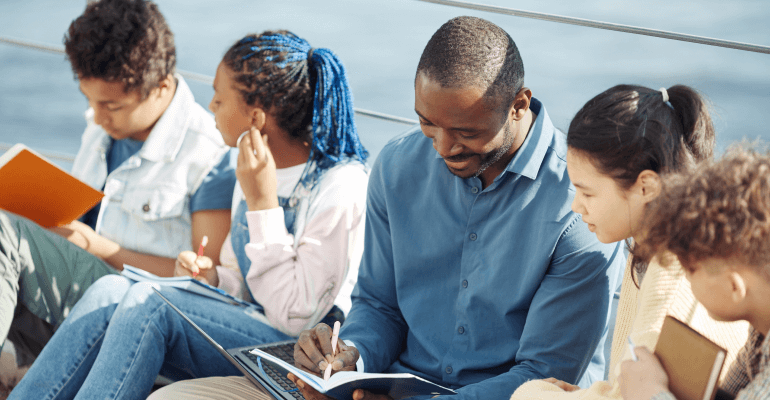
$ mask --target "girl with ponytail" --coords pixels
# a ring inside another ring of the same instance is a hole
[[[600,381],[585,390],[556,378],[531,381],[519,387],[510,399],[621,399],[621,386],[618,381],[620,361],[632,358],[629,340],[637,345],[654,349],[665,315],[673,315],[728,350],[728,363],[745,343],[748,330],[747,325],[740,323],[719,323],[710,318],[707,312],[695,299],[682,269],[661,266],[656,260],[646,260],[634,255],[633,238],[644,225],[646,206],[662,192],[661,176],[694,167],[698,162],[713,157],[715,134],[705,102],[693,88],[682,85],[657,90],[635,85],[618,85],[607,90],[587,102],[572,120],[567,135],[567,169],[576,192],[572,207],[602,243],[626,240],[631,256],[624,275],[618,306],[608,373],[608,382]]]
[[[359,141],[354,121],[352,98],[342,63],[330,49],[313,49],[306,41],[285,30],[246,36],[231,46],[219,64],[213,85],[215,92],[209,107],[225,142],[238,150],[231,230],[220,253],[221,266],[214,266],[210,258],[189,251],[178,254],[174,275],[191,276],[251,303],[249,307],[227,303],[166,286],[159,290],[225,348],[231,348],[287,340],[323,321],[344,320],[362,252],[365,202],[368,176],[365,164],[368,154]],[[154,292],[150,283],[136,283],[118,275],[104,277],[90,287],[13,393],[21,398],[73,398],[78,393],[101,398],[147,398],[158,373],[175,380],[241,374],[227,361]]]

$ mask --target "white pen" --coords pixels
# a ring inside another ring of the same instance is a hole
[[[333,329],[333,334],[331,340],[332,351],[332,355],[335,355],[339,332],[341,324],[339,321],[335,321]],[[324,373],[324,380],[329,380],[332,370],[332,363],[328,363]]]
[[[627,339],[631,356],[633,361],[638,361],[638,357],[636,355],[634,350],[636,346],[629,336]]]

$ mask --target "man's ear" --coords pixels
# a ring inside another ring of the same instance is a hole
[[[529,88],[523,87],[517,94],[510,109],[511,117],[514,120],[519,121],[523,119],[529,109],[532,96],[532,92]]]
[[[266,121],[266,114],[263,109],[258,107],[254,107],[251,111],[251,125],[255,127],[257,130],[262,131],[265,125]]]
[[[643,170],[637,178],[636,186],[638,186],[642,193],[640,193],[645,204],[649,203],[660,195],[662,188],[662,183],[659,175],[655,172],[651,170]]]

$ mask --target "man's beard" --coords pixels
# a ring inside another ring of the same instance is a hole
[[[497,149],[481,156],[481,165],[474,175],[474,177],[479,177],[484,171],[502,158],[511,148],[515,140],[516,136],[511,129],[510,124],[506,122],[505,129],[505,134],[503,144]]]

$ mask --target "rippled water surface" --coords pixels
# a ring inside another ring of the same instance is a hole
[[[274,1],[236,0],[157,0],[176,36],[178,68],[212,76],[226,48],[246,33],[272,29],[288,29],[307,39],[315,47],[326,47],[336,51],[347,67],[357,107],[413,118],[413,76],[421,51],[433,32],[445,21],[457,15],[474,15],[491,20],[506,29],[516,41],[525,63],[526,85],[544,102],[556,126],[565,129],[574,113],[591,97],[617,83],[636,83],[656,88],[681,83],[692,85],[708,97],[712,103],[720,149],[745,138],[770,140],[770,55],[747,52],[453,8],[409,0],[330,0]],[[39,150],[75,154],[85,123],[82,116],[86,103],[63,56],[0,44],[0,143],[23,142]],[[641,0],[623,1],[596,0],[576,2],[549,0],[536,2],[483,0],[483,3],[765,45],[770,45],[770,1],[734,1],[728,6],[722,1]],[[61,46],[63,34],[72,20],[84,10],[86,0],[4,0],[0,2],[0,35]],[[365,144],[375,156],[390,138],[406,130],[408,126],[358,117],[359,132]],[[207,106],[213,90],[205,84],[189,82],[198,102]]]

